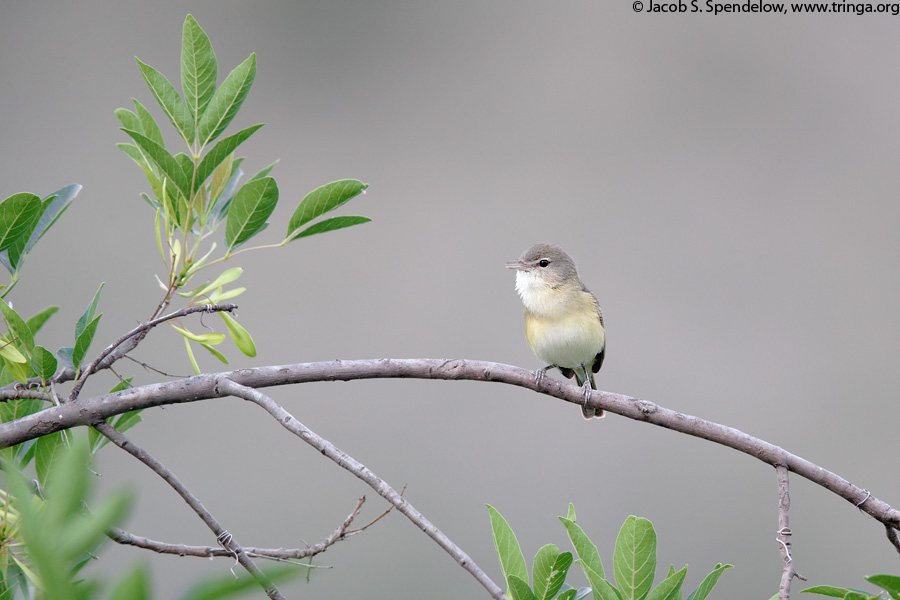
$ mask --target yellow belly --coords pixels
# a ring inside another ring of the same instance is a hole
[[[595,308],[592,302],[560,314],[549,316],[538,315],[528,310],[525,311],[526,338],[536,356],[547,364],[569,368],[579,367],[584,364],[592,365],[595,357],[605,347],[605,332]]]

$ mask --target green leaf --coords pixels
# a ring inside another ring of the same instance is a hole
[[[54,465],[59,459],[66,447],[63,432],[59,431],[46,435],[42,436],[35,441],[35,468],[38,481],[42,487],[47,486],[50,475]]]
[[[229,207],[225,235],[227,251],[226,255],[235,247],[241,245],[260,231],[266,225],[266,221],[273,211],[278,200],[278,189],[274,179],[266,177],[243,185],[235,196]]]
[[[186,338],[192,341],[205,344],[216,345],[225,341],[225,334],[216,333],[196,334],[174,325],[171,326]]]
[[[553,568],[557,558],[560,554],[558,547],[554,544],[547,544],[538,550],[533,560],[532,573],[532,583],[535,596],[539,599],[544,600],[553,571]]]
[[[235,149],[256,131],[264,125],[258,124],[246,128],[236,133],[217,142],[202,159],[197,167],[194,185],[195,190],[200,188],[200,187],[221,163],[231,156]]]
[[[37,334],[38,332],[50,317],[58,311],[59,306],[50,306],[31,316],[26,322],[26,324],[33,334]]]
[[[513,600],[537,600],[536,596],[529,587],[526,581],[515,575],[510,575],[508,579],[509,588],[511,592],[511,596]]]
[[[20,258],[25,250],[27,242],[35,229],[45,207],[40,198],[33,194],[27,193],[16,193],[0,203],[0,253],[5,253],[1,260],[11,273],[15,273],[18,267]]]
[[[558,517],[566,529],[570,540],[577,554],[581,561],[593,570],[601,577],[605,577],[605,573],[600,555],[596,546],[584,532],[580,526],[575,523],[573,519]],[[570,510],[570,514],[574,513],[574,510]]]
[[[161,129],[149,111],[137,99],[131,98],[136,110],[135,114],[140,124],[140,129],[136,129],[148,138],[161,146],[165,147],[165,141]]]
[[[231,178],[234,161],[231,153],[213,170],[210,183],[210,197],[211,201],[209,207],[209,212],[211,212],[215,205],[215,202],[226,189]]]
[[[215,91],[200,119],[197,128],[198,138],[201,149],[221,134],[234,117],[248,94],[256,74],[256,57],[255,53],[230,72],[219,88]]]
[[[510,576],[514,576],[524,581],[528,581],[527,565],[519,544],[513,531],[507,522],[497,510],[490,505],[486,505],[489,511],[495,548],[497,553],[504,578],[510,586]]]
[[[364,223],[371,221],[370,218],[359,216],[340,216],[322,220],[310,226],[296,234],[289,240],[291,241],[312,235],[323,233]]]
[[[203,347],[224,364],[229,364],[227,358],[221,353],[215,349],[211,345],[201,343],[200,345]]]
[[[184,341],[187,353],[193,369],[195,374],[199,375],[202,373],[197,362],[190,344],[190,340],[186,337],[184,337]]]
[[[74,351],[74,347],[60,347],[57,352],[57,356],[62,364],[65,366],[75,369],[75,366],[73,362],[72,357]]]
[[[226,312],[218,312],[225,324],[231,336],[233,342],[238,349],[244,354],[249,357],[254,357],[257,353],[255,345],[249,333],[240,325]]]
[[[0,354],[6,361],[17,364],[24,364],[28,363],[28,359],[24,356],[12,342],[0,342]],[[22,377],[16,377],[21,381]]]
[[[573,522],[573,524],[576,520],[576,518],[575,511],[573,503],[570,502],[568,508],[566,519]]]
[[[42,346],[37,345],[32,349],[31,366],[37,376],[44,382],[52,377],[56,371],[58,363],[53,353]]]
[[[193,16],[188,13],[183,26],[181,61],[181,72],[182,88],[186,104],[195,121],[202,115],[214,92],[217,80],[217,60],[209,38]]]
[[[616,589],[602,576],[589,567],[582,559],[578,559],[576,562],[581,565],[585,575],[589,582],[593,591],[593,596],[594,600],[623,600]]]
[[[681,586],[686,576],[687,571],[687,567],[685,567],[677,572],[673,572],[668,576],[655,588],[645,596],[646,600],[671,600],[676,594],[680,593]]]
[[[29,253],[34,246],[61,216],[69,206],[83,187],[79,184],[72,184],[55,192],[44,199],[44,207],[40,217],[36,226],[28,240],[25,247],[25,254]]]
[[[865,579],[874,585],[876,585],[887,591],[893,600],[900,600],[900,576],[881,574],[865,577]]]
[[[577,592],[576,588],[570,588],[560,593],[556,600],[575,600]]]
[[[206,295],[217,288],[237,280],[242,274],[242,268],[238,267],[235,267],[228,269],[221,274],[212,282],[196,290],[183,296],[190,298]]]
[[[816,586],[802,590],[801,593],[812,593],[831,597],[842,598],[850,592],[850,589],[826,585],[819,585],[821,586]]]
[[[544,600],[550,600],[555,597],[559,593],[563,586],[569,569],[573,561],[573,556],[571,552],[561,552],[557,558],[554,564],[548,584],[547,589],[544,595]]]
[[[10,331],[24,347],[26,351],[30,353],[34,346],[34,341],[33,334],[25,322],[5,300],[0,300],[0,311],[9,326]]]
[[[136,131],[143,133],[143,126],[138,116],[133,112],[125,108],[119,108],[114,111],[116,116],[123,128]]]
[[[159,71],[136,58],[137,63],[146,82],[152,93],[162,109],[188,146],[192,146],[195,136],[194,123],[190,111],[175,88]]]
[[[81,368],[81,363],[88,351],[94,336],[100,319],[102,315],[99,315],[91,321],[90,321],[81,333],[77,336],[72,354],[73,365],[77,370]]]
[[[710,574],[705,577],[696,590],[693,591],[687,598],[687,600],[705,600],[711,592],[718,581],[721,575],[725,570],[734,567],[731,565],[718,563]]]
[[[13,346],[9,344],[0,347],[0,354],[7,373],[16,380],[26,385],[28,378],[27,359]]]
[[[656,567],[656,553],[657,543],[656,534],[649,520],[631,515],[625,521],[617,537],[613,557],[615,580],[625,600],[636,600],[644,597],[652,586]]]
[[[162,146],[140,133],[133,130],[121,129],[133,139],[141,151],[151,159],[182,195],[187,196],[189,191],[189,178],[184,172],[182,163]]]
[[[76,323],[75,334],[76,339],[80,336],[90,321],[92,321],[96,312],[102,290],[105,286],[105,282],[100,284],[100,285],[91,302],[85,312],[84,312]]]
[[[364,192],[368,185],[359,180],[351,179],[344,179],[325,184],[306,195],[295,210],[289,222],[286,239],[293,239],[301,227],[322,215],[341,206],[351,199]]]
[[[248,181],[253,181],[264,177],[268,175],[278,163],[279,161],[277,160],[272,163],[255,174]]]
[[[110,600],[151,600],[152,596],[150,583],[151,579],[146,565],[138,564],[133,567],[113,588],[109,596]]]

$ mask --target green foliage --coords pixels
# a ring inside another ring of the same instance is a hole
[[[163,73],[138,59],[136,63],[154,99],[185,145],[186,153],[168,150],[159,124],[142,104],[134,99],[134,111],[120,107],[115,114],[131,142],[118,145],[142,170],[149,183],[151,195],[142,195],[154,210],[157,245],[168,274],[159,280],[168,300],[174,292],[187,299],[188,305],[223,301],[244,292],[244,287],[226,291],[219,286],[200,285],[191,295],[182,292],[200,270],[230,259],[240,252],[263,247],[282,246],[295,239],[361,224],[371,219],[357,216],[338,216],[310,223],[361,193],[368,185],[350,178],[319,187],[301,201],[289,223],[287,235],[280,243],[247,248],[245,244],[265,230],[279,199],[279,188],[270,174],[274,162],[241,185],[243,159],[234,154],[263,124],[250,125],[227,137],[219,139],[236,116],[252,88],[258,67],[255,53],[232,70],[217,88],[218,62],[209,37],[190,14],[182,27],[180,93]],[[250,334],[232,319],[226,319],[227,330],[240,351],[251,357],[257,353]],[[200,372],[191,344],[199,345],[225,363],[225,356],[212,347],[215,342],[200,340],[180,327],[192,367]],[[223,254],[215,258],[216,243],[209,240],[223,220],[225,224]]]
[[[102,315],[96,315],[99,299],[105,283],[101,283],[91,302],[88,307],[75,324],[75,347],[63,347],[58,350],[57,355],[64,364],[74,369],[78,372],[94,338],[99,321]]]
[[[573,562],[580,565],[591,587],[576,589],[564,583],[573,559],[572,552],[561,552],[555,544],[548,544],[539,549],[533,561],[531,587],[524,557],[513,530],[496,509],[488,505],[495,546],[503,574],[508,586],[507,594],[515,600],[579,600],[592,592],[595,600],[681,600],[683,583],[687,573],[687,566],[678,571],[671,565],[665,578],[653,588],[653,584],[657,563],[657,542],[655,530],[648,519],[628,516],[617,537],[613,554],[613,567],[617,588],[605,577],[602,562],[596,546],[575,522],[574,507],[570,504],[567,517],[559,517],[579,558]],[[687,596],[687,600],[705,600],[723,572],[732,566],[718,564],[696,589]]]
[[[840,598],[844,600],[876,600],[882,598],[882,593],[870,594],[862,590],[851,588],[845,588],[827,585],[821,585],[801,590],[801,593],[809,593],[836,598]],[[865,577],[868,582],[879,587],[887,593],[892,600],[900,600],[900,576],[882,574]]]

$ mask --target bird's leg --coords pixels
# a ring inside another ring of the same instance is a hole
[[[546,373],[549,369],[553,368],[553,365],[548,365],[540,369],[536,370],[534,374],[535,376],[535,384],[539,385],[542,381]]]
[[[584,402],[587,403],[590,398],[593,389],[590,381],[590,377],[587,365],[583,363],[581,366],[583,370],[585,378],[583,386],[582,386]]]

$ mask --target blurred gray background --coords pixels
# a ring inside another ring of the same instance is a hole
[[[309,190],[334,179],[354,176],[372,187],[340,212],[373,217],[370,224],[239,257],[230,264],[245,268],[239,316],[261,349],[253,360],[228,347],[233,367],[325,360],[388,357],[460,357],[539,367],[524,339],[521,306],[505,263],[537,240],[559,243],[571,253],[606,314],[609,346],[598,386],[739,428],[831,469],[888,502],[900,503],[896,456],[900,203],[897,196],[900,148],[900,40],[897,17],[882,15],[636,15],[629,2],[217,2],[3,2],[0,9],[0,195],[29,190],[42,196],[76,181],[85,186],[74,205],[32,254],[11,299],[25,315],[54,302],[62,305],[38,339],[51,348],[71,344],[74,322],[104,280],[97,350],[152,313],[161,293],[152,275],[161,273],[143,174],[114,144],[126,141],[112,112],[137,97],[164,121],[134,62],[135,55],[178,82],[181,26],[190,11],[213,40],[221,78],[254,50],[259,55],[257,82],[230,132],[261,121],[268,124],[241,148],[250,174],[276,159],[281,200],[262,241],[278,242],[294,207]],[[714,598],[769,598],[778,587],[777,494],[774,469],[734,451],[617,416],[585,423],[577,407],[514,387],[463,382],[387,380],[297,386],[269,390],[293,415],[395,485],[497,581],[501,580],[484,503],[497,507],[512,524],[529,559],[546,542],[569,547],[560,522],[570,500],[609,567],[615,535],[629,513],[652,519],[659,535],[660,570],[689,563],[688,591],[719,561],[732,563]],[[318,542],[367,494],[361,525],[387,507],[377,495],[245,402],[227,399],[147,411],[132,438],[173,469],[243,545],[289,547]],[[316,559],[314,564],[333,567],[284,588],[291,597],[478,598],[485,591],[403,516],[394,514]],[[791,520],[796,568],[814,584],[864,587],[863,575],[900,572],[900,563],[881,526],[826,490],[793,476]],[[175,543],[216,544],[178,496],[130,457],[110,447],[98,460],[101,490],[133,485],[141,498],[125,527],[138,534]],[[233,562],[159,556],[109,544],[94,571],[112,573],[139,560],[151,563],[158,598],[175,597],[201,574],[226,571]],[[134,357],[174,374],[190,373],[180,337],[164,327],[150,335]],[[118,370],[146,384],[162,378],[123,361]],[[101,394],[115,382],[110,373],[97,376],[90,391]],[[204,370],[228,368],[200,355]],[[570,583],[586,583],[574,569]]]

